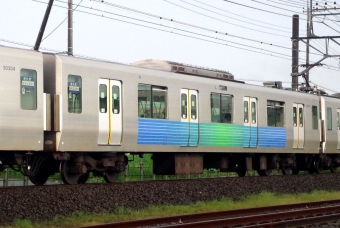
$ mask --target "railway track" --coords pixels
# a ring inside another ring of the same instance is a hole
[[[81,185],[59,185],[37,186],[15,187],[0,187],[0,199],[2,203],[2,210],[0,210],[0,224],[10,224],[14,221],[19,219],[28,219],[34,222],[50,220],[57,216],[69,216],[76,212],[95,214],[106,213],[113,214],[117,213],[117,209],[121,207],[133,210],[141,210],[151,205],[187,205],[199,201],[208,201],[225,198],[236,200],[243,196],[247,196],[250,192],[254,195],[265,191],[280,194],[301,193],[303,192],[308,193],[316,189],[330,191],[339,191],[340,173],[332,174],[276,176],[264,177],[228,178],[212,178],[156,181],[119,182],[112,184],[105,184],[97,183]],[[20,200],[20,204],[16,203]]]
[[[265,207],[245,209],[225,211],[219,212],[203,213],[169,217],[140,220],[115,223],[97,225],[82,227],[83,228],[104,228],[115,227],[128,228],[137,227],[141,228],[146,227],[193,227],[197,228],[214,227],[247,227],[251,228],[260,227],[293,227],[337,220],[339,220],[340,214],[340,200],[333,200],[331,201],[325,201],[287,205]]]

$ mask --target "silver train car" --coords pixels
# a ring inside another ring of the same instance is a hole
[[[44,184],[49,176],[59,171],[64,184],[86,183],[90,172],[104,177],[107,182],[114,182],[128,163],[126,153],[142,156],[146,153],[152,153],[154,173],[162,175],[200,173],[207,168],[215,168],[227,172],[237,172],[239,176],[244,176],[248,170],[256,170],[261,176],[269,175],[273,169],[281,169],[283,174],[296,174],[301,170],[319,173],[325,168],[335,172],[340,164],[340,139],[339,126],[340,100],[335,97],[250,85],[234,80],[234,76],[228,72],[189,66],[172,62],[152,60],[141,61],[128,65],[97,61],[49,53],[45,53],[0,46],[0,62],[2,66],[0,94],[0,152],[1,168],[17,168],[35,184],[40,185]]]

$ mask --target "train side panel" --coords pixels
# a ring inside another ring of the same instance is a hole
[[[45,118],[44,113],[43,92],[43,73],[42,54],[37,52],[12,48],[0,47],[0,59],[1,71],[0,76],[1,80],[0,93],[0,150],[10,150],[17,151],[21,150],[28,151],[39,151],[43,150],[43,142],[44,122]]]

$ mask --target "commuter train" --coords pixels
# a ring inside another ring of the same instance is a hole
[[[124,171],[128,162],[126,153],[142,156],[146,153],[152,153],[154,173],[161,175],[184,174],[198,174],[209,168],[215,168],[227,172],[236,172],[240,176],[244,176],[248,170],[256,170],[262,176],[270,175],[272,170],[279,169],[285,174],[296,174],[301,170],[318,173],[325,169],[335,172],[340,163],[340,139],[339,126],[340,100],[336,97],[251,85],[235,80],[233,75],[229,72],[190,66],[169,61],[147,60],[128,65],[99,61],[68,56],[0,46],[0,62],[2,66],[0,92],[0,165],[2,169],[9,167],[19,170],[35,184],[40,185],[44,184],[50,175],[59,172],[62,180],[65,184],[86,183],[90,172],[104,177],[107,182],[115,182],[120,172]]]

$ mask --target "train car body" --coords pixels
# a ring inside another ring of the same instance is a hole
[[[306,170],[319,173],[324,167],[334,172],[340,163],[339,154],[340,144],[339,127],[340,100],[336,98],[280,89],[249,85],[233,80],[233,76],[227,72],[187,66],[171,62],[150,60],[128,65],[90,60],[61,55],[37,52],[4,47],[0,47],[0,61],[3,65],[0,104],[4,107],[0,113],[0,149],[3,153],[2,160],[10,164],[17,164],[23,167],[26,173],[35,184],[43,184],[49,175],[59,171],[64,182],[70,184],[86,182],[89,172],[96,172],[110,182],[114,181],[127,164],[125,153],[140,154],[153,153],[154,174],[178,174],[201,173],[204,168],[217,168],[223,171],[236,171],[241,177],[249,170],[257,170],[260,175],[269,175],[272,169],[282,169],[284,174]]]

